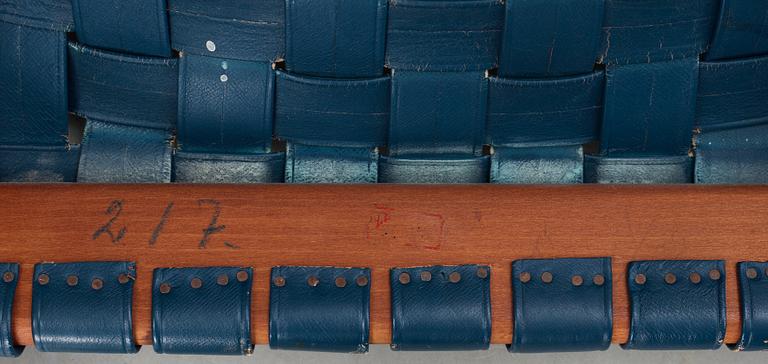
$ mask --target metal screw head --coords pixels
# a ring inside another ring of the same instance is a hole
[[[159,287],[159,292],[162,294],[168,294],[171,290],[171,288],[170,284],[166,283],[162,283]]]
[[[694,284],[699,284],[701,281],[701,275],[695,272],[694,272],[689,275],[689,280]]]
[[[746,273],[747,278],[752,279],[756,279],[758,274],[756,269],[752,268],[748,268],[745,273]]]
[[[10,272],[11,271],[7,271],[3,273],[3,281],[7,283],[8,283],[14,280],[15,277],[14,273]]]
[[[671,285],[676,283],[677,278],[676,278],[675,274],[671,273],[667,273],[664,278],[664,280],[666,283]]]
[[[129,282],[130,278],[127,274],[121,273],[118,277],[118,282],[121,284],[125,284]]]
[[[599,274],[598,274],[593,277],[593,283],[598,286],[602,286],[605,282],[605,278],[603,275]]]
[[[79,280],[77,276],[73,275],[69,275],[66,279],[66,282],[68,286],[75,286],[77,285]]]
[[[248,272],[244,271],[240,270],[242,271],[238,271],[236,275],[236,279],[240,282],[244,282],[248,280],[249,276]]]
[[[278,287],[283,287],[286,283],[286,282],[285,278],[281,276],[278,276],[273,279],[273,284]]]
[[[531,274],[528,272],[522,272],[519,277],[520,281],[523,283],[528,283],[531,279]]]
[[[98,278],[94,278],[91,283],[91,285],[92,289],[97,290],[99,290],[103,288],[103,282],[102,280]]]
[[[420,277],[421,281],[425,281],[426,282],[431,281],[432,277],[432,276],[431,272],[427,271],[423,271],[421,272],[420,273]]]
[[[194,277],[190,282],[190,286],[194,289],[198,289],[202,287],[202,281],[200,278]]]
[[[643,285],[646,283],[647,279],[645,275],[641,273],[642,274],[637,274],[634,279],[635,283],[639,285]]]
[[[579,275],[575,275],[571,278],[571,282],[573,286],[581,286],[583,283],[583,278]]]
[[[541,274],[541,278],[542,282],[547,283],[551,283],[553,279],[553,276],[551,272],[544,272]]]
[[[315,287],[319,285],[319,280],[318,278],[314,276],[310,276],[307,280],[307,284],[312,287]]]
[[[335,279],[335,283],[336,287],[340,288],[344,288],[345,287],[347,283],[345,278],[343,277],[338,277]]]
[[[479,278],[483,279],[487,278],[488,274],[488,273],[487,269],[483,267],[479,267],[476,273]]]
[[[356,278],[356,284],[359,286],[366,286],[368,283],[368,279],[365,275],[361,275]]]
[[[721,278],[721,274],[719,270],[715,269],[711,270],[710,270],[708,274],[710,279],[713,280],[718,280]]]
[[[43,273],[38,276],[38,280],[37,280],[40,285],[45,285],[49,283],[50,279],[50,278],[47,274]]]
[[[228,284],[229,280],[228,276],[226,274],[222,274],[217,277],[217,284],[221,286],[225,286]]]
[[[410,275],[406,272],[404,272],[399,275],[398,279],[401,284],[406,284],[410,283]]]
[[[454,272],[450,273],[448,278],[451,283],[458,283],[461,279],[461,274],[458,272]]]

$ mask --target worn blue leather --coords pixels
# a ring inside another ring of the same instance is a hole
[[[666,157],[620,157],[616,158],[585,155],[584,164],[584,183],[618,184],[678,184],[693,182],[694,159],[686,155]]]
[[[69,80],[70,110],[87,118],[147,127],[172,129],[176,125],[178,76],[177,60],[152,57],[142,57],[97,50],[70,42],[68,51],[70,71]]]
[[[164,57],[170,57],[171,53],[166,0],[71,0],[76,32],[78,41],[93,47],[136,54]]]
[[[659,350],[682,349],[718,349],[724,340],[726,319],[725,302],[725,275],[724,262],[719,260],[659,260],[630,262],[627,272],[628,286],[631,310],[630,335],[627,343],[621,346],[626,349],[650,349]]]
[[[513,343],[507,347],[511,352],[565,352],[605,350],[610,346],[612,333],[612,279],[610,258],[572,258],[568,259],[539,259],[519,260],[512,263],[513,273],[512,278],[514,322]]]
[[[605,0],[605,16],[603,22],[603,31],[601,63],[612,64],[647,63],[674,60],[689,57],[696,57],[707,48],[717,16],[720,0],[703,0],[691,1],[669,0]]]
[[[494,147],[494,152],[491,156],[490,182],[505,184],[570,184],[583,183],[583,165],[584,157],[581,145],[566,145],[564,146],[515,147]]]
[[[378,174],[378,149],[365,147],[347,147],[315,146],[289,143],[287,146],[286,155],[285,183],[376,183]]]
[[[293,142],[317,145],[368,147],[385,145],[387,140],[390,99],[390,77],[359,79],[338,79],[309,77],[276,71],[277,93],[276,97],[275,132],[279,138]]]
[[[380,156],[378,174],[380,183],[419,183],[446,184],[487,183],[489,179],[490,167],[490,156],[475,157],[462,155],[436,155],[417,155],[402,157]]]
[[[763,184],[768,183],[768,121],[765,123],[753,126],[717,130],[713,130],[700,134],[697,138],[697,154],[695,164],[695,183],[708,184]]]
[[[167,0],[169,9],[172,48],[184,53],[253,61],[274,61],[283,56],[284,38],[285,0]]]
[[[15,263],[0,263],[0,311],[0,340],[0,357],[16,357],[20,355],[25,348],[20,346],[14,344],[12,329],[12,321],[13,303],[17,284],[19,277],[19,264]]]
[[[768,24],[768,2],[761,0],[721,0],[719,16],[709,50],[706,55],[706,60],[728,59],[738,57],[745,57],[768,53],[768,36],[766,36],[766,24]]]
[[[738,262],[739,299],[741,314],[741,337],[737,343],[728,347],[732,349],[743,351],[768,350],[768,263],[752,261]]]
[[[393,350],[472,350],[485,349],[489,347],[491,332],[490,267],[481,265],[462,265],[460,266],[438,266],[403,268],[391,268],[390,275],[392,326],[392,335],[391,346]]]
[[[0,146],[0,182],[72,182],[76,181],[80,152],[80,145],[70,145],[68,146]]]
[[[271,349],[277,349],[364,353],[368,351],[368,345],[370,321],[370,270],[366,268],[345,268],[323,267],[280,266],[272,268],[271,273],[269,312],[269,344]]]
[[[95,183],[166,183],[171,181],[171,154],[170,135],[166,130],[138,127],[115,123],[105,122],[95,119],[91,119],[86,123],[81,149],[77,178],[78,182]]]
[[[181,151],[176,151],[173,157],[172,178],[173,182],[194,183],[277,183],[284,181],[285,153],[233,154],[213,153],[189,153]]]
[[[604,13],[604,0],[552,0],[548,1],[530,0],[505,1],[506,13],[499,69],[499,75],[506,77],[548,77],[588,73],[592,72],[601,44],[601,29]]]
[[[179,354],[203,354],[236,355],[251,354],[253,347],[251,342],[250,315],[252,276],[252,268],[234,267],[206,267],[204,268],[158,268],[154,270],[152,293],[152,331],[154,351],[158,353]]]
[[[504,18],[504,4],[496,0],[398,0],[390,1],[386,42],[386,64],[397,70],[476,71],[494,68],[497,64]]]
[[[32,332],[36,349],[40,351],[55,352],[132,353],[138,350],[132,335],[132,309],[133,287],[136,275],[135,264],[131,262],[80,262],[76,263],[40,263],[35,266],[32,301]]]
[[[340,0],[326,1],[304,0],[285,0],[286,11],[285,66],[288,71],[300,74],[325,77],[356,78],[381,76],[383,72],[387,13],[388,4],[386,0]]]
[[[604,80],[605,72],[600,71],[571,77],[543,79],[516,79],[492,77],[489,79],[486,142],[495,146],[568,145],[579,145],[598,139],[602,110]]]
[[[0,21],[8,22],[20,25],[64,32],[72,30],[73,26],[73,20],[70,0],[0,0]]]

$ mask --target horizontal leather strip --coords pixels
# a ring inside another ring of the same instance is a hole
[[[657,261],[637,261],[629,264],[627,275],[631,309],[631,323],[629,341],[621,347],[628,349],[653,349],[657,350],[682,349],[686,350],[699,349],[718,349],[724,340],[726,315],[725,306],[725,277],[724,262],[717,260],[659,260]]]
[[[98,50],[70,42],[69,46],[70,84],[70,111],[89,118],[136,126],[171,129],[176,125],[177,105],[178,71],[177,60],[151,57],[141,57]]]
[[[0,4],[0,21],[38,28],[63,32],[71,31],[73,28],[73,18],[70,0],[3,0]]]
[[[751,261],[738,262],[739,298],[742,322],[741,329],[741,337],[738,343],[728,346],[732,349],[743,351],[755,351],[768,349],[768,263]]]
[[[610,346],[612,331],[612,282],[610,258],[567,258],[565,259],[534,259],[520,260],[513,262],[512,282],[514,295],[513,299],[514,321],[513,344],[507,347],[511,352],[556,352],[606,350]]]
[[[376,183],[378,174],[378,149],[367,147],[346,147],[314,146],[298,144],[288,144],[286,154],[285,183]]]
[[[584,168],[584,183],[618,184],[659,184],[690,183],[693,179],[693,158],[686,155],[676,156],[624,157],[620,158],[585,155]]]
[[[285,153],[235,154],[189,153],[181,151],[176,151],[173,157],[173,181],[187,183],[276,183],[283,182],[285,162]]]
[[[0,182],[75,182],[77,174],[80,152],[80,145],[69,145],[67,146],[0,146]]]
[[[370,322],[370,270],[365,268],[304,267],[299,266],[280,266],[271,268],[269,314],[269,340],[270,348],[277,349],[364,353],[368,351],[368,342]]]
[[[744,184],[763,184],[768,183],[768,120],[763,124],[740,128],[706,131],[697,136],[696,158],[695,163],[695,183]]]
[[[242,355],[252,353],[250,321],[251,309],[252,267],[202,267],[200,268],[158,268],[154,270],[152,292],[152,325],[153,347],[156,353],[179,354],[197,354]]]
[[[520,147],[494,147],[494,152],[491,157],[490,183],[525,184],[558,184],[583,183],[583,150],[581,145],[564,145],[562,146]]]
[[[459,183],[487,183],[489,179],[490,167],[490,156],[484,156],[477,157],[458,155],[419,155],[396,157],[381,155],[379,161],[379,183],[431,183],[436,184]]]
[[[0,274],[2,278],[0,286],[0,357],[18,357],[24,349],[24,346],[15,345],[12,330],[12,318],[14,298],[19,276],[19,264],[15,263],[0,263]]]
[[[387,140],[387,131],[390,103],[390,77],[384,77],[365,79],[337,79],[308,77],[276,70],[277,86],[275,124],[275,132],[280,139],[293,142],[320,145],[367,147],[385,145]]]
[[[136,353],[138,349],[132,335],[132,310],[133,288],[136,272],[134,262],[80,262],[76,263],[40,263],[35,266],[32,305],[32,326],[36,350],[47,352]]]
[[[557,145],[582,144],[598,139],[602,110],[605,72],[600,71],[574,77],[543,79],[510,79],[493,77],[489,78],[486,141],[494,146],[545,145]]]
[[[768,39],[765,28],[768,23],[768,2],[760,0],[722,0],[719,17],[709,49],[706,55],[707,60],[725,59],[763,54],[768,53]]]

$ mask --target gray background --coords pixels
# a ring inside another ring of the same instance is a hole
[[[386,345],[372,345],[369,354],[337,354],[270,350],[265,346],[257,346],[252,357],[234,357],[159,355],[154,353],[151,347],[145,347],[136,355],[113,355],[42,353],[28,347],[19,359],[11,360],[0,360],[3,363],[73,363],[81,364],[102,363],[129,363],[133,364],[168,363],[200,364],[207,363],[318,363],[328,364],[359,363],[482,363],[486,364],[499,363],[561,363],[565,364],[582,363],[596,364],[605,363],[634,363],[641,364],[664,363],[729,363],[736,362],[745,364],[758,363],[763,364],[768,363],[768,352],[732,352],[724,348],[717,351],[625,351],[614,345],[607,352],[541,354],[509,354],[503,345],[493,345],[489,351],[469,352],[392,352]]]

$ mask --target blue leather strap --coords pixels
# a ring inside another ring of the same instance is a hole
[[[737,343],[728,347],[732,349],[744,351],[768,350],[768,263],[747,261],[738,263],[739,298],[741,313],[741,337]]]
[[[12,319],[13,303],[17,284],[19,277],[19,265],[16,263],[0,263],[0,353],[0,357],[16,357],[20,355],[25,347],[14,345],[12,329]]]
[[[697,152],[695,164],[695,183],[708,184],[763,184],[768,183],[768,119],[766,123],[753,126],[729,129],[713,130],[700,134],[697,138]]]
[[[73,14],[78,41],[93,47],[138,54],[162,57],[171,57],[166,0],[71,0]]]
[[[627,274],[631,311],[631,323],[629,341],[621,347],[628,349],[660,349],[664,350],[677,349],[718,349],[724,341],[726,316],[725,307],[725,277],[724,262],[717,260],[661,260],[659,261],[637,261],[629,264]]]
[[[404,268],[391,268],[390,273],[392,324],[392,335],[391,346],[393,350],[472,350],[485,349],[489,347],[491,332],[490,267],[481,265],[462,265],[460,266],[439,266]]]
[[[277,349],[364,353],[368,351],[370,311],[370,270],[366,268],[300,267],[272,267],[271,273],[269,323],[269,340],[270,348]]]
[[[95,183],[166,183],[171,181],[171,155],[170,134],[164,130],[131,126],[122,124],[105,122],[95,119],[89,119],[86,124],[81,148],[81,152],[77,176],[78,182]]]
[[[233,154],[189,153],[181,151],[176,151],[173,157],[172,180],[176,182],[191,183],[276,183],[283,182],[285,163],[285,153]]]
[[[0,4],[0,21],[50,30],[64,32],[72,30],[73,24],[71,5],[69,0],[3,0]]]
[[[604,12],[604,0],[556,0],[548,1],[526,0],[506,1],[506,13],[500,60],[499,75],[506,77],[548,77],[587,73],[591,72],[597,57],[601,43],[601,29]]]
[[[289,143],[287,146],[286,155],[285,183],[376,183],[378,174],[378,149],[362,147],[345,147],[315,146]]]
[[[135,353],[138,349],[132,336],[132,308],[133,288],[136,272],[134,262],[81,262],[79,263],[40,263],[35,266],[32,301],[32,335],[38,351],[59,352],[130,353]]]
[[[716,19],[720,0],[683,1],[675,0],[605,0],[605,14],[603,24],[603,41],[601,63],[612,64],[647,63],[674,60],[689,57],[696,57],[707,48]]]
[[[181,354],[203,354],[236,355],[250,354],[253,348],[250,329],[252,269],[239,267],[206,267],[204,268],[159,268],[154,270],[152,293],[152,325],[153,347],[156,353]]]
[[[224,58],[257,61],[274,61],[283,56],[284,42],[284,26],[285,0],[168,0],[172,48],[186,54],[206,55]]]
[[[572,258],[570,259],[543,259],[521,260],[513,262],[513,288],[514,336],[513,343],[507,347],[511,352],[559,352],[605,350],[610,346],[612,333],[612,279],[610,258]]]
[[[583,177],[583,150],[581,145],[566,145],[562,146],[514,147],[494,147],[491,157],[490,182],[508,184],[569,184],[582,183]]]
[[[80,145],[70,145],[68,146],[0,146],[0,182],[72,182],[76,181],[80,152]]]
[[[288,71],[308,75],[330,77],[347,77],[352,78],[381,76],[384,64],[384,43],[386,31],[387,11],[387,0],[340,0],[326,1],[304,0],[286,0],[286,15],[285,23],[286,31],[286,61],[285,66]]]
[[[745,57],[768,53],[768,39],[765,28],[768,23],[768,2],[761,0],[722,0],[720,7],[719,16],[710,47],[706,55],[707,60],[729,59],[739,57]]]
[[[585,155],[584,164],[584,183],[618,184],[672,184],[689,183],[693,181],[694,159],[686,155],[680,156],[658,157],[616,157],[618,158]]]
[[[390,1],[386,42],[386,64],[398,70],[463,71],[471,70],[476,71],[494,68],[497,63],[501,35],[504,22],[504,3],[494,0],[478,0],[466,1],[444,0],[433,1],[417,0]]]
[[[465,183],[487,183],[489,179],[490,167],[490,156],[484,156],[477,157],[461,155],[445,155],[435,154],[433,155],[418,155],[403,157],[380,156],[378,174],[380,183],[425,183],[442,184]]]

